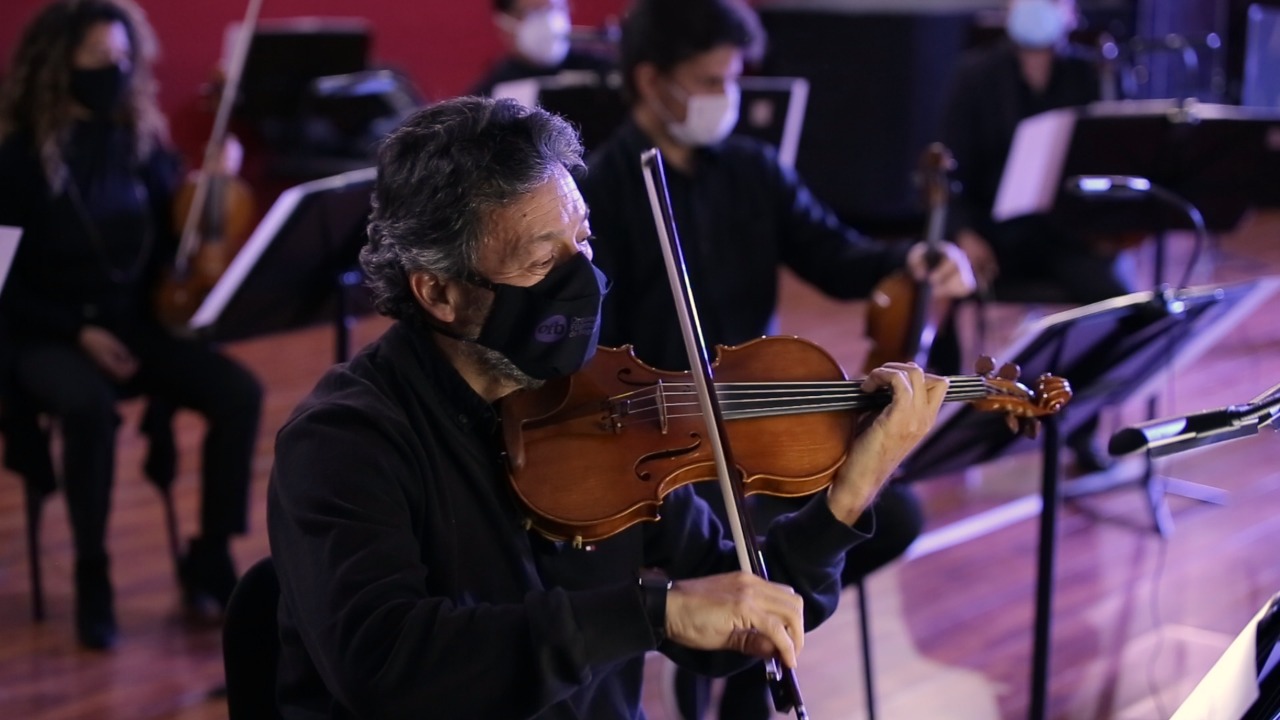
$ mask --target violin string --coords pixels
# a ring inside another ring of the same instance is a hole
[[[842,382],[796,382],[774,383],[720,383],[716,385],[718,397],[743,394],[760,393],[785,393],[826,391],[844,394],[850,397],[877,396],[886,394],[884,390],[868,391],[862,390],[859,383],[852,381]],[[660,393],[667,397],[696,394],[694,385],[687,383],[664,383],[660,386],[653,386],[645,390],[634,391],[610,398],[615,401],[642,394],[645,398]],[[987,382],[981,378],[962,377],[952,381],[947,391],[949,396],[954,392],[972,388],[988,389]]]
[[[880,391],[867,392],[857,388],[852,389],[847,386],[813,384],[809,386],[810,392],[796,395],[797,385],[775,385],[771,387],[762,386],[758,389],[741,390],[742,384],[729,384],[717,385],[717,397],[728,402],[747,402],[754,398],[762,400],[815,399],[831,397],[852,400],[875,397],[890,397],[887,393]],[[677,406],[683,403],[666,400],[696,395],[687,385],[663,385],[660,392],[656,387],[647,392],[636,391],[611,398],[614,402],[627,398],[635,398],[626,400],[628,405],[637,405],[637,401],[654,400],[655,405],[660,394],[664,405]],[[970,399],[990,394],[985,382],[959,382],[950,386],[947,392],[947,400]]]
[[[847,381],[843,383],[824,382],[775,384],[765,383],[728,383],[717,385],[718,397],[725,401],[728,416],[737,418],[771,413],[782,414],[847,409],[851,401],[876,396],[888,398],[882,391],[867,392]],[[617,398],[629,398],[624,415],[629,419],[643,421],[662,417],[677,418],[701,416],[702,412],[674,414],[671,410],[699,405],[695,402],[670,402],[668,398],[692,395],[690,383],[671,383],[653,387],[646,391],[633,391]],[[947,391],[946,400],[951,401],[978,399],[990,395],[985,378],[979,377],[956,378]],[[797,386],[837,392],[795,394]],[[736,389],[751,386],[768,389]],[[795,404],[780,406],[779,402],[791,402]],[[831,402],[813,402],[818,400],[831,400]]]

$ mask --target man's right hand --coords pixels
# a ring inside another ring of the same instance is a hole
[[[672,642],[698,650],[733,650],[760,658],[778,656],[785,666],[794,668],[804,643],[803,600],[788,586],[767,581],[747,572],[736,572],[679,581],[668,591],[666,611],[666,636]]]
[[[111,332],[98,326],[87,325],[82,327],[79,336],[79,345],[89,356],[109,377],[118,382],[125,382],[132,378],[138,369],[138,361],[129,349]]]
[[[994,281],[999,274],[1000,269],[993,250],[988,242],[976,232],[970,229],[965,229],[958,232],[955,239],[956,243],[965,253],[973,270],[976,279],[981,289],[990,289]]]

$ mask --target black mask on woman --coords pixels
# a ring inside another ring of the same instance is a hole
[[[69,89],[71,97],[78,103],[90,111],[95,117],[104,118],[118,110],[128,85],[129,74],[115,63],[102,68],[88,69],[72,69],[69,80]]]
[[[598,343],[601,303],[608,290],[608,280],[584,254],[579,254],[558,266],[533,285],[525,287],[496,283],[474,276],[466,279],[473,284],[492,290],[495,294],[493,304],[475,342],[500,353],[530,377],[545,380],[571,375],[579,370],[593,357]]]

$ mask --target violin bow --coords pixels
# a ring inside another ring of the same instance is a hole
[[[718,477],[741,569],[767,580],[768,574],[745,505],[745,497],[740,476],[736,473],[720,404],[715,391],[711,358],[702,332],[672,211],[661,156],[655,147],[641,153],[641,166],[675,304],[699,405],[708,426],[708,438],[713,451]],[[775,706],[781,713],[794,710],[797,720],[809,720],[794,671],[771,657],[766,664]]]
[[[215,116],[212,130],[204,150],[202,165],[198,173],[190,210],[184,220],[183,230],[174,263],[176,274],[180,277],[184,276],[200,242],[198,232],[210,190],[210,175],[221,151],[246,60],[251,44],[263,0],[249,0],[243,20],[236,36],[231,56],[228,61],[226,78]]]

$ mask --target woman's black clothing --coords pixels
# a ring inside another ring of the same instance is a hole
[[[161,270],[172,260],[177,241],[171,224],[171,203],[179,175],[176,155],[160,148],[136,162],[129,132],[112,122],[87,121],[74,124],[64,150],[68,176],[56,192],[47,180],[31,133],[18,131],[0,143],[0,224],[20,226],[24,232],[8,283],[0,297],[0,315],[7,329],[6,370],[0,382],[6,398],[35,412],[51,413],[60,422],[64,448],[64,482],[79,554],[102,555],[114,464],[115,435],[119,420],[114,407],[120,398],[143,394],[201,413],[208,422],[202,461],[203,474],[202,535],[222,538],[245,530],[251,460],[260,412],[261,387],[249,371],[200,342],[172,337],[152,316],[152,290]],[[138,373],[125,384],[110,379],[81,348],[78,338],[83,327],[103,327],[122,341],[139,361]]]

